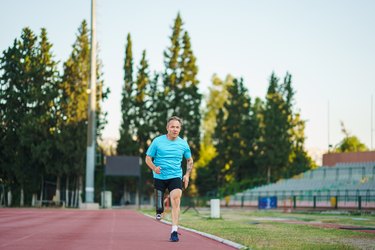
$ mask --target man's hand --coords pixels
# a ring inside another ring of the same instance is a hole
[[[155,167],[154,171],[156,174],[160,174],[161,172],[161,167]]]
[[[186,189],[188,187],[189,183],[189,175],[184,175],[183,178],[184,188]]]

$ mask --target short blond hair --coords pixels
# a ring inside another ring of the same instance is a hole
[[[171,116],[173,117],[168,118],[167,123],[168,126],[169,122],[174,120],[179,122],[181,126],[181,128],[183,124],[182,119],[176,116]]]

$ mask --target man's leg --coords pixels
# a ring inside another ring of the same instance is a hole
[[[164,211],[164,192],[160,190],[155,189],[155,194],[156,212],[156,219],[159,220],[161,219],[161,216]]]
[[[172,226],[178,226],[178,223],[180,211],[180,205],[182,193],[182,190],[180,189],[174,189],[170,192],[170,196],[172,208]]]
[[[155,179],[154,177],[154,188],[155,198],[156,214],[156,218],[157,220],[161,220],[162,216],[162,214],[164,211],[164,193],[166,188],[166,184],[164,180]]]
[[[170,192],[170,196],[172,211],[172,227],[170,241],[174,242],[178,242],[179,241],[178,232],[177,234],[180,209],[180,204],[182,193],[182,182],[181,178],[172,178],[174,179],[170,179],[170,181],[168,185],[168,189]]]

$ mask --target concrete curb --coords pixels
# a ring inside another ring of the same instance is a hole
[[[230,246],[239,249],[249,249],[249,248],[245,246],[235,242],[221,238],[217,236],[202,232],[198,231],[197,230],[181,226],[178,227],[188,231],[193,232],[195,233],[214,240]],[[171,225],[171,222],[164,220],[159,221],[161,222],[170,225]],[[143,213],[142,214],[153,219],[156,219],[153,216]]]

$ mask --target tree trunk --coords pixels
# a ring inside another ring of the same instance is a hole
[[[32,196],[31,206],[34,207],[35,207],[37,199],[37,194],[35,193],[33,193]]]
[[[65,195],[65,202],[66,206],[69,206],[69,176],[67,176],[66,179]]]
[[[83,179],[81,174],[79,177],[79,185],[78,200],[78,207],[81,207],[82,201],[82,195],[83,183]]]
[[[79,187],[79,178],[77,175],[76,180],[75,190],[74,194],[75,192],[74,202],[73,206],[76,207],[77,207],[78,203],[78,199]]]
[[[21,186],[20,195],[20,207],[23,207],[24,205],[24,190],[23,186]]]
[[[56,185],[55,197],[55,201],[60,202],[61,198],[60,192],[61,186],[61,177],[59,176],[57,176]]]
[[[74,207],[75,199],[75,198],[76,182],[74,176],[73,179],[73,185],[71,190],[70,205],[72,207]]]
[[[8,205],[9,207],[12,206],[12,192],[10,188],[9,187],[7,198]]]
[[[271,178],[271,167],[268,167],[267,172],[267,184],[270,184]]]
[[[44,176],[42,175],[41,187],[40,198],[41,203],[43,200],[44,185]]]
[[[81,193],[82,195],[82,177],[81,175],[77,177],[76,182],[75,198],[74,201],[74,207],[80,207],[80,206],[82,202]]]
[[[1,195],[0,200],[0,207],[4,206],[3,205],[3,203],[5,207],[5,190],[4,185],[1,185],[2,187]]]

